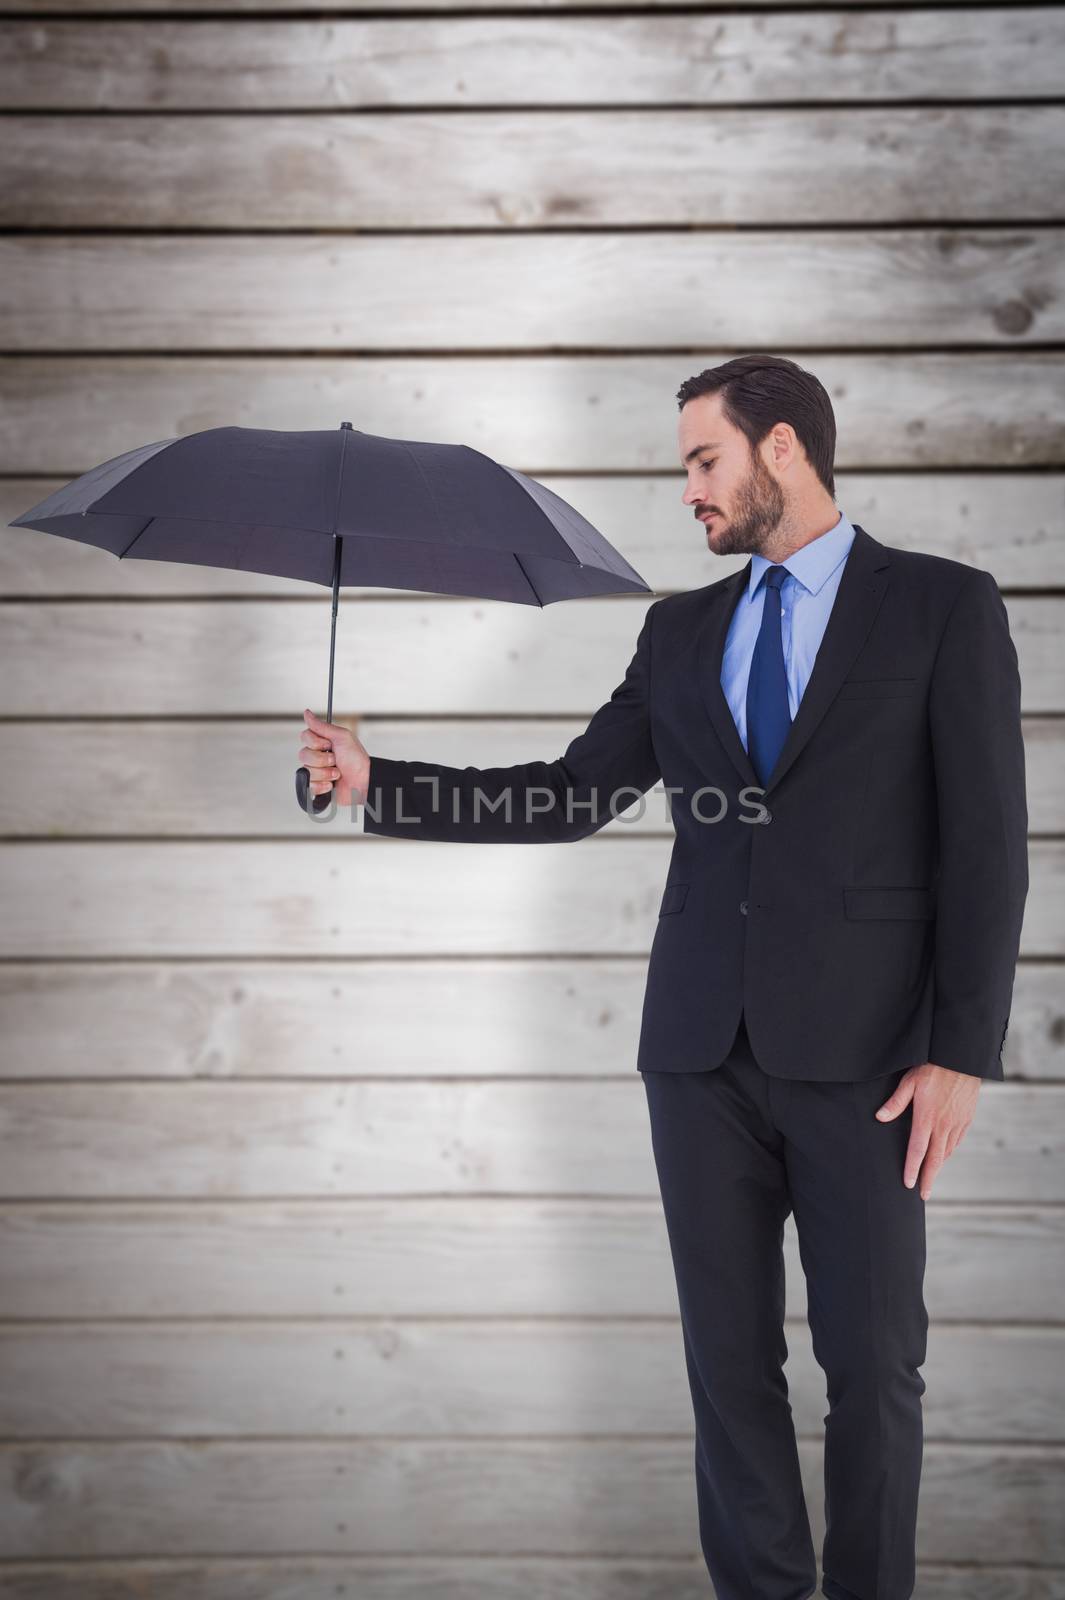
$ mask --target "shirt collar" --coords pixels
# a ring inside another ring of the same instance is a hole
[[[808,542],[790,555],[781,564],[811,593],[817,593],[848,554],[855,535],[854,527],[842,512],[837,523],[830,529]],[[748,601],[753,601],[763,574],[773,563],[761,554],[753,554],[747,594]]]

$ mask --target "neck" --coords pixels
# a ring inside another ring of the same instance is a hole
[[[799,509],[788,509],[769,541],[760,553],[773,564],[779,564],[796,551],[836,526],[840,520],[840,510],[833,501],[827,500],[805,510]]]

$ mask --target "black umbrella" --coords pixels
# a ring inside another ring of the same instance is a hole
[[[343,422],[337,430],[293,431],[222,427],[142,446],[90,469],[14,520],[12,526],[29,527],[96,546],[117,556],[255,571],[332,586],[327,722],[332,719],[334,656],[339,587],[346,585],[400,588],[543,606],[562,599],[651,590],[646,583],[589,522],[549,488],[467,446],[396,439],[364,433]],[[310,771],[298,768],[295,792],[306,812]],[[329,806],[330,794],[311,797],[315,813]]]

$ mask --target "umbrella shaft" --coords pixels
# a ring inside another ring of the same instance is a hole
[[[334,535],[335,541],[334,564],[332,586],[331,632],[327,700],[326,722],[332,720],[333,703],[334,657],[341,563],[342,536]]]

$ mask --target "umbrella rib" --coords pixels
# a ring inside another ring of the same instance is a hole
[[[538,605],[543,609],[543,602],[530,576],[517,552],[512,552],[514,558],[517,563],[531,590]]]
[[[148,529],[155,520],[155,515],[149,517],[147,521],[141,529],[139,529],[130,542],[121,552],[118,552],[118,559],[123,559],[132,547]]]

